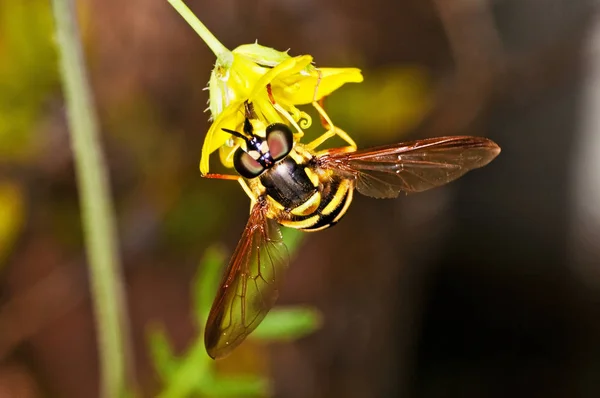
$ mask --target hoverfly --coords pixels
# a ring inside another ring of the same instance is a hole
[[[233,154],[233,164],[240,177],[208,173],[205,177],[238,180],[252,201],[249,219],[220,284],[208,318],[205,330],[205,345],[209,355],[216,359],[226,356],[244,340],[262,321],[277,299],[283,274],[289,262],[287,250],[281,236],[279,225],[307,231],[319,231],[335,225],[347,212],[355,190],[364,195],[376,198],[394,198],[401,192],[410,193],[423,191],[446,184],[460,177],[469,171],[486,165],[500,153],[500,147],[492,141],[481,137],[459,136],[433,138],[360,150],[346,133],[334,126],[320,103],[313,103],[327,132],[309,144],[299,143],[288,124],[278,123],[267,125],[257,117],[250,102],[246,102],[242,131],[222,129],[243,142]],[[316,147],[335,134],[347,142],[349,146],[318,151]]]

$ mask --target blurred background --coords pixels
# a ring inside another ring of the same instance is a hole
[[[354,136],[360,147],[434,136],[460,134],[488,136],[502,146],[502,154],[489,165],[444,188],[385,202],[357,196],[346,218],[333,229],[306,235],[297,251],[279,302],[285,305],[311,305],[323,314],[321,329],[296,341],[269,345],[250,340],[216,366],[221,373],[258,373],[272,380],[273,396],[285,398],[380,397],[600,397],[600,134],[600,33],[594,0],[252,0],[188,0],[188,5],[229,49],[252,41],[297,55],[312,54],[318,66],[358,66],[364,71],[365,83],[345,86],[326,102],[334,121]],[[199,178],[199,154],[208,123],[206,86],[215,56],[165,0],[81,0],[77,2],[88,65],[100,121],[117,214],[131,328],[136,381],[140,396],[156,396],[164,386],[148,347],[148,327],[160,324],[176,355],[183,355],[198,335],[191,284],[207,247],[220,243],[230,254],[247,220],[248,200],[237,184]],[[48,0],[0,1],[0,397],[96,397],[98,386],[96,341],[72,157],[56,63],[51,8]]]

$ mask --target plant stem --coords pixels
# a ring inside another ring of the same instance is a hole
[[[168,0],[169,2],[198,34],[216,56],[218,61],[221,65],[228,66],[232,63],[233,57],[231,53],[208,29],[181,0]]]
[[[82,220],[89,267],[98,340],[98,351],[101,373],[101,396],[107,398],[117,398],[124,396],[126,384],[126,354],[129,349],[123,287],[117,249],[114,211],[110,196],[105,163],[99,142],[99,129],[84,65],[79,32],[77,26],[74,0],[52,0],[55,20],[60,66],[69,127],[72,142],[82,215]]]

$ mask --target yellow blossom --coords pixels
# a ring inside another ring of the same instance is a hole
[[[232,167],[231,158],[235,145],[233,137],[222,130],[224,128],[238,130],[244,121],[244,103],[248,101],[252,102],[257,116],[268,123],[293,121],[303,128],[310,127],[311,119],[306,113],[299,110],[297,106],[311,103],[328,95],[346,83],[363,81],[360,70],[356,68],[317,68],[312,64],[313,58],[308,55],[292,57],[287,53],[263,46],[257,43],[242,45],[231,51],[227,50],[190,11],[180,0],[168,0],[196,31],[216,55],[217,60],[209,82],[209,107],[213,122],[207,133],[202,150],[200,169],[202,174],[207,174],[209,170],[209,155],[221,148],[221,160],[226,167]],[[273,99],[277,105],[277,110],[268,95],[267,85],[271,86]]]
[[[241,54],[233,50],[234,60],[227,72],[226,80],[218,77],[220,70],[216,67],[211,78],[210,90],[211,98],[211,112],[217,115],[206,136],[201,159],[201,171],[204,175],[209,171],[208,156],[232,139],[231,135],[225,132],[223,128],[237,130],[244,122],[244,102],[248,100],[254,104],[254,109],[258,117],[269,123],[288,121],[273,107],[266,88],[270,83],[274,100],[286,111],[295,122],[300,123],[302,119],[306,122],[300,125],[304,128],[310,126],[310,117],[296,107],[298,105],[308,104],[330,94],[346,82],[362,82],[362,76],[359,70],[354,68],[315,68],[311,63],[313,57],[306,55],[293,57],[281,52],[275,55],[286,55],[284,59],[272,67],[262,67],[265,61],[265,57],[257,63],[244,53]],[[231,148],[223,147],[221,161],[230,168],[231,163],[230,156]],[[266,49],[255,44],[243,46],[246,51],[251,45],[255,49]],[[318,93],[314,92],[318,82]],[[216,80],[221,84],[211,84]]]

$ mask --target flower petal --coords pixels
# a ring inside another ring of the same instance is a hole
[[[252,92],[249,97],[249,101],[253,101],[255,97],[261,93],[261,91],[266,91],[266,86],[276,80],[278,80],[292,77],[299,74],[299,73],[310,65],[312,61],[312,57],[308,55],[304,55],[302,56],[292,57],[280,63],[267,72],[257,81]]]
[[[216,118],[229,104],[243,98],[247,98],[249,94],[255,86],[255,82],[261,78],[271,68],[260,66],[246,56],[234,53],[231,68],[224,68],[216,65],[214,70],[212,71],[209,83],[210,107],[212,118]]]
[[[200,170],[202,174],[207,174],[209,170],[209,156],[220,147],[224,145],[232,136],[221,129],[226,128],[234,130],[241,126],[244,120],[243,106],[244,102],[243,100],[239,100],[229,104],[211,125],[206,135],[203,145],[200,163]]]
[[[319,68],[321,75],[321,79],[319,83],[319,77],[316,67],[308,76],[302,74],[298,74],[284,77],[273,84],[273,93],[274,97],[281,97],[285,98],[287,102],[297,105],[308,104],[312,102],[315,96],[315,88],[318,82],[319,84],[316,99],[318,100],[330,94],[346,83],[359,83],[364,80],[359,68]]]

